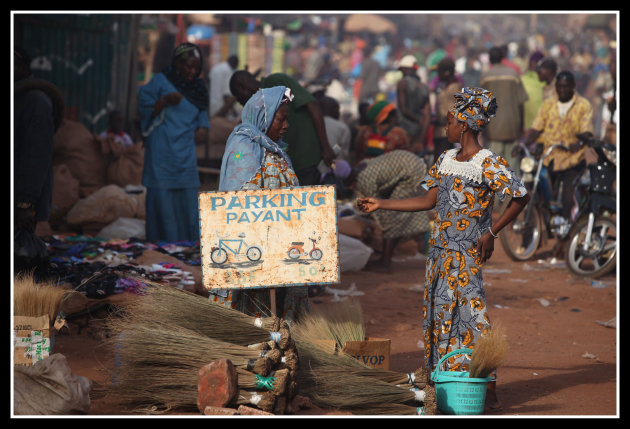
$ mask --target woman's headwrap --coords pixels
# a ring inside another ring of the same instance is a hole
[[[475,131],[480,131],[496,116],[497,104],[492,92],[481,88],[466,87],[454,95],[456,102],[448,109],[458,121],[465,122]]]
[[[279,154],[291,168],[292,164],[284,149],[286,145],[282,140],[273,141],[266,134],[272,123],[276,112],[283,103],[290,102],[292,95],[285,86],[277,86],[258,90],[244,105],[241,116],[241,123],[236,126],[228,138],[221,168],[219,190],[224,191],[241,189],[242,185],[251,179],[260,167],[265,155],[265,150]]]
[[[367,117],[370,121],[376,125],[380,124],[387,119],[392,110],[395,110],[395,105],[385,100],[383,100],[374,103],[369,107],[367,113]]]
[[[190,43],[182,43],[175,48],[173,55],[171,64],[164,73],[168,79],[183,96],[200,110],[207,110],[209,102],[209,94],[205,82],[198,77],[203,67],[203,59],[201,50],[197,45]],[[177,61],[186,59],[191,56],[199,59],[200,63],[199,73],[192,82],[184,80],[177,71]]]

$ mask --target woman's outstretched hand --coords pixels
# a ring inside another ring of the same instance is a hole
[[[370,197],[365,197],[367,198],[358,198],[357,201],[357,205],[360,210],[367,213],[370,213],[380,208],[379,201],[378,199]]]

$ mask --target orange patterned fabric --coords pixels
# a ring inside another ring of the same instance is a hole
[[[443,153],[429,170],[421,185],[428,189],[438,186],[438,192],[433,229],[429,243],[431,247],[427,258],[423,312],[423,323],[426,367],[432,371],[441,358],[451,351],[464,348],[474,349],[477,339],[491,328],[485,298],[483,284],[481,259],[476,248],[478,240],[492,224],[492,213],[494,198],[519,197],[527,192],[522,182],[509,167],[504,159],[485,149],[480,150],[471,160],[461,162],[456,160],[458,149],[452,149]],[[446,370],[457,371],[468,370],[469,355],[458,355],[446,361]]]

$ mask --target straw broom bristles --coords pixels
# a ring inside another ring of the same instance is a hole
[[[329,377],[343,377],[344,375],[349,373],[355,376],[365,377],[367,379],[371,379],[389,383],[393,385],[410,386],[414,386],[419,388],[423,388],[427,385],[426,378],[426,371],[421,368],[412,373],[408,374],[394,371],[385,370],[377,368],[343,368],[327,367],[323,370]]]
[[[219,345],[218,341],[178,327],[165,328],[155,325],[146,325],[135,323],[125,330],[121,330],[116,325],[115,330],[120,334],[109,341],[115,341],[117,358],[120,364],[116,369],[110,389],[114,393],[121,397],[128,398],[141,403],[162,404],[172,408],[180,406],[195,408],[198,392],[198,370],[209,362],[218,358],[229,358],[238,370],[247,367],[250,360],[255,358],[261,352],[227,343]]]
[[[36,283],[33,277],[32,273],[22,273],[14,277],[14,295],[13,299],[14,305],[14,316],[23,316],[36,317],[45,315],[49,317],[51,327],[59,314],[61,302],[65,295],[71,293],[78,293],[47,282]]]
[[[292,332],[292,337],[295,342],[300,361],[299,369],[316,369],[324,366],[348,368],[360,368],[364,369],[369,367],[350,356],[345,354],[336,354],[330,353],[310,341],[297,332]]]
[[[162,285],[158,283],[142,280],[147,286],[145,296],[126,307],[125,311],[133,316],[135,320],[161,321],[168,323],[175,323],[185,328],[196,331],[206,336],[241,345],[247,345],[261,343],[270,340],[271,332],[280,332],[276,338],[277,345],[283,349],[291,346],[289,329],[278,318],[267,318],[261,319],[252,317],[233,309],[212,302],[207,299],[193,293]],[[269,331],[269,327],[278,329]]]
[[[214,325],[209,321],[209,313],[219,313],[210,315],[215,318],[214,323],[222,328],[231,322],[248,330],[254,330],[259,327],[253,325],[254,318],[241,314],[236,315],[233,310],[218,306],[197,295],[190,294],[158,284],[147,289],[149,297],[159,296],[162,300],[161,305],[156,305],[156,301],[160,304],[159,300],[137,300],[146,302],[147,312],[136,311],[138,307],[129,310],[133,320],[139,320],[156,319],[173,323],[184,325],[188,322],[191,328],[201,334],[209,337],[215,334],[228,336],[231,343],[234,336],[214,330],[203,334],[201,327]],[[324,368],[328,365],[345,368],[376,371],[347,355],[332,355],[321,350],[298,335],[290,334],[291,342],[295,341],[295,346],[300,356],[300,361],[297,384],[302,387],[301,377],[304,368],[311,369]],[[359,399],[357,407],[369,408],[376,404],[369,403],[365,395],[370,390],[365,388],[365,383],[371,384],[374,389],[373,398],[377,396],[382,403],[383,393],[378,383],[382,383],[389,388],[396,387],[377,378],[365,377],[350,373],[346,377],[346,382],[350,378],[355,381],[353,389],[349,387],[347,382],[345,391],[351,395],[359,392],[359,396],[363,395],[363,400]],[[166,380],[162,380],[156,385],[164,387],[161,392],[152,393],[154,397],[159,393],[163,395],[161,402],[173,404],[179,399],[168,396],[180,396],[184,388],[174,380],[168,380],[174,374],[174,367],[178,367],[176,362],[171,365],[167,364],[161,374]],[[278,345],[265,338],[269,332],[264,332],[264,336],[259,338],[254,342],[249,336],[243,344],[252,344],[251,349],[273,350]],[[285,387],[290,397],[294,396],[296,381],[291,375],[288,359],[285,364],[289,373]],[[406,389],[397,387],[396,393],[402,393],[401,397],[405,400],[413,399],[416,395]],[[240,388],[244,384],[251,386],[255,376],[249,374],[250,380],[244,379],[238,382]],[[190,381],[188,387],[192,399],[195,391],[195,381]],[[142,383],[142,377],[149,377],[153,375],[141,372],[141,377],[136,379],[138,383]],[[165,316],[163,310],[164,305],[171,311],[171,315]],[[399,374],[396,381],[406,380],[408,376]],[[221,317],[230,312],[236,317],[234,319]],[[338,388],[339,380],[330,380],[334,387]],[[320,381],[317,386],[322,387],[328,383]],[[138,398],[145,398],[150,395],[145,392]],[[339,396],[332,395],[330,399],[334,399],[338,402]],[[201,362],[194,365],[195,370],[201,366]],[[320,390],[315,389],[314,394],[321,394]],[[153,367],[151,371],[155,374],[157,368]],[[285,359],[291,354],[285,352]],[[297,355],[293,364],[295,370]],[[186,318],[181,318],[182,314],[186,314]],[[275,330],[279,326],[276,319],[276,325]],[[191,398],[190,406],[194,405]],[[179,305],[174,301],[179,299]],[[310,374],[310,381],[314,376]],[[343,392],[343,388],[338,391]]]
[[[435,415],[437,411],[437,405],[434,387],[427,385],[423,390],[425,397],[422,405],[423,413],[417,405],[399,404],[388,404],[382,407],[375,405],[364,409],[360,408],[353,409],[353,414],[382,415],[382,414],[393,415],[417,415],[421,414],[428,415]]]
[[[336,371],[340,373],[352,374],[355,376],[362,376],[394,384],[413,384],[420,388],[426,386],[426,371],[421,368],[416,370],[412,375],[404,373],[369,367],[358,360],[346,354],[333,354],[328,352],[297,334],[292,332],[292,336],[295,340],[299,358],[299,374],[304,370],[316,370],[323,369],[332,373]],[[413,377],[414,383],[408,383]]]
[[[307,314],[296,324],[291,327],[292,333],[299,335],[313,342],[317,340],[330,340],[334,341],[338,350],[342,350],[347,341],[361,341],[365,340],[365,328],[360,303],[356,300],[346,300],[337,303],[333,303]]]
[[[416,394],[407,387],[396,386],[379,380],[347,373],[340,377],[338,373],[330,374],[324,369],[300,371],[300,376],[311,381],[303,384],[302,377],[298,382],[300,386],[300,392],[310,397],[317,406],[328,408],[367,412],[372,408],[383,411],[388,409],[390,404],[402,404],[413,405],[416,400]],[[386,410],[384,414],[389,414]]]
[[[487,334],[482,335],[477,341],[471,354],[469,373],[470,378],[483,378],[487,377],[502,364],[506,356],[509,347],[503,327],[499,324],[495,323]]]
[[[299,370],[297,372],[297,383],[299,387],[299,393],[310,397],[319,407],[344,409],[361,414],[396,414],[400,404],[413,404],[416,395],[409,390],[409,375],[370,367],[345,354],[331,354],[292,332],[292,336],[295,340],[300,358]],[[414,374],[417,381],[416,386],[425,391],[425,413],[435,413],[435,395],[429,391],[433,388],[426,384],[425,370],[419,369]],[[410,414],[415,414],[415,407],[405,408]]]
[[[157,365],[176,365],[183,363],[194,365],[200,368],[215,359],[226,358],[230,359],[237,369],[242,367],[264,376],[268,375],[273,365],[272,359],[260,351],[210,338],[178,326],[167,326],[156,323],[143,323],[136,321],[129,323],[123,319],[116,321],[110,321],[110,326],[117,335],[112,336],[110,341],[115,342],[121,361],[130,365],[150,364]]]
[[[323,366],[330,370],[351,371],[355,374],[372,377],[395,384],[407,383],[411,377],[417,386],[422,388],[426,383],[426,371],[421,368],[415,371],[413,375],[384,370],[376,368],[372,368],[345,354],[335,354],[333,350],[328,350],[316,341],[323,338],[327,329],[320,329],[326,324],[321,317],[308,318],[292,327],[291,336],[296,344],[302,365],[299,367],[310,369],[316,369]]]
[[[117,359],[120,363],[114,376],[111,391],[122,397],[128,398],[140,403],[158,404],[173,407],[196,407],[198,370],[210,361],[221,358],[229,359],[234,365],[237,371],[239,388],[268,390],[277,396],[286,394],[289,388],[291,379],[289,369],[282,369],[271,372],[276,366],[272,362],[278,358],[270,355],[279,353],[278,349],[265,351],[220,341],[178,326],[166,326],[161,323],[141,322],[122,318],[110,320],[111,329],[117,334],[109,340],[116,346]]]

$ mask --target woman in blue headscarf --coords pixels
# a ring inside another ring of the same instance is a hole
[[[300,185],[293,169],[291,162],[284,149],[286,145],[281,139],[288,127],[288,103],[292,101],[293,96],[289,88],[282,86],[277,86],[258,90],[246,103],[242,112],[242,122],[234,128],[228,139],[222,162],[220,177],[219,191],[231,191],[253,189],[272,189]],[[264,289],[247,291],[223,289],[210,291],[211,300],[238,310],[246,314],[258,317],[270,316],[270,292]],[[277,289],[277,315],[285,320],[296,321],[309,310],[307,287],[284,287]]]
[[[286,144],[282,140],[282,136],[288,128],[288,104],[293,97],[289,88],[282,86],[277,86],[271,88],[261,89],[252,96],[244,106],[241,117],[241,123],[236,126],[228,138],[221,166],[219,191],[233,191],[231,190],[274,188],[299,185],[289,157],[285,151]]]
[[[195,140],[202,141],[207,138],[207,131],[209,127],[208,110],[208,93],[204,82],[199,77],[202,66],[201,52],[197,46],[189,43],[183,43],[175,49],[171,66],[166,71],[157,74],[144,86],[139,89],[138,98],[138,108],[145,148],[145,157],[142,184],[147,187],[146,202],[146,238],[150,241],[199,241],[198,189],[200,185],[196,154]]]

